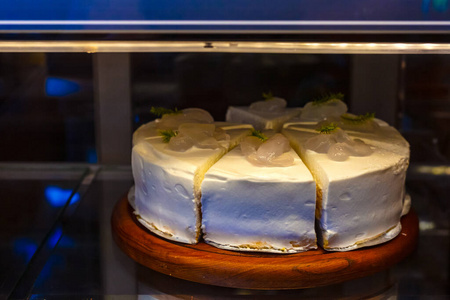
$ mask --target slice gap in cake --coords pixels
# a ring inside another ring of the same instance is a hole
[[[152,232],[165,238],[176,241],[190,244],[197,243],[201,233],[200,229],[201,219],[200,211],[201,183],[207,170],[226,153],[238,144],[241,139],[250,134],[252,127],[248,125],[241,125],[222,123],[213,124],[218,128],[224,130],[229,137],[225,140],[219,141],[220,147],[213,149],[202,149],[195,146],[181,152],[170,149],[168,144],[163,142],[162,137],[153,135],[145,136],[149,133],[153,134],[158,132],[155,122],[143,126],[135,132],[133,140],[135,144],[132,151],[132,166],[135,183],[135,207],[139,222]]]
[[[338,251],[345,251],[381,243],[391,239],[399,233],[401,228],[400,220],[404,195],[404,185],[408,158],[403,155],[370,144],[370,139],[365,140],[372,151],[369,155],[358,156],[351,155],[342,161],[334,161],[327,153],[323,153],[319,150],[313,150],[308,147],[312,138],[316,138],[320,133],[299,127],[289,126],[282,131],[290,141],[293,147],[304,161],[315,178],[317,185],[317,208],[316,217],[319,243],[325,250]],[[337,138],[332,136],[330,140],[334,140]],[[328,143],[323,140],[321,145]]]

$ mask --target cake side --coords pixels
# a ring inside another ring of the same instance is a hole
[[[241,139],[249,134],[251,126],[244,125],[238,126],[221,123],[229,137],[227,141],[220,142],[221,146],[216,149],[201,149],[194,146],[184,152],[172,151],[160,136],[148,135],[157,132],[155,122],[143,126],[135,132],[133,140],[136,143],[132,150],[132,166],[135,183],[135,203],[138,220],[152,232],[169,239],[185,243],[197,243],[200,235],[200,212],[201,182],[207,169],[223,156],[231,148],[235,146]]]
[[[277,253],[294,253],[317,248],[314,226],[315,196],[315,184],[311,174],[295,152],[291,149],[289,153],[294,157],[294,165],[286,167],[266,167],[256,166],[248,161],[238,146],[227,154],[208,171],[202,184],[202,229],[205,242],[217,247],[230,250],[270,252]]]
[[[384,236],[388,238],[395,238],[394,232],[398,233],[404,193],[404,184],[407,165],[407,159],[403,156],[368,144],[373,151],[372,155],[359,157],[351,156],[346,161],[332,161],[327,154],[315,152],[304,147],[308,140],[319,133],[299,128],[286,127],[283,131],[313,174],[317,184],[317,213],[316,213],[319,241],[326,250],[344,251],[363,247],[368,245]]]

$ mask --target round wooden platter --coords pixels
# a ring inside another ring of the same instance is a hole
[[[116,203],[112,216],[112,230],[115,241],[122,250],[135,261],[156,271],[179,278],[199,283],[228,287],[251,289],[295,289],[316,287],[337,283],[370,275],[390,267],[408,256],[415,248],[418,236],[418,219],[416,214],[412,211],[401,219],[402,232],[394,239],[386,243],[379,245],[346,252],[327,252],[320,248],[315,250],[294,254],[270,254],[251,252],[238,252],[219,249],[202,242],[195,245],[191,245],[168,241],[151,233],[138,223],[135,217],[126,197]]]

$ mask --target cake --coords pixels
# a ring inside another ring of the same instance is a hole
[[[228,153],[207,171],[202,186],[202,224],[203,238],[206,243],[223,249],[245,251],[257,251],[279,253],[295,253],[317,248],[314,226],[315,204],[315,185],[311,174],[287,141],[280,133],[273,136],[263,144],[249,151],[254,143],[251,139],[255,139],[258,145],[258,137],[248,137],[241,143],[241,147],[237,147]],[[276,158],[263,153],[265,145],[267,153],[272,153],[271,147],[285,147],[284,152],[280,150]]]
[[[255,129],[260,130],[270,129],[278,132],[281,130],[284,123],[292,119],[300,114],[301,110],[300,108],[286,108],[287,103],[283,98],[274,97],[270,94],[265,96],[266,100],[254,102],[249,106],[230,106],[227,111],[226,116],[226,121],[237,123],[245,123],[253,125]]]
[[[235,125],[222,122],[213,122],[208,113],[200,110],[187,110],[183,114],[166,114],[160,119],[142,126],[133,134],[132,167],[135,186],[135,197],[134,202],[135,212],[140,223],[154,233],[168,239],[190,244],[197,243],[200,235],[200,211],[201,183],[208,168],[227,152],[238,144],[241,139],[250,134],[251,126],[247,125]],[[199,115],[203,114],[206,118],[193,118],[195,114]],[[184,123],[185,120],[202,123]],[[172,136],[176,131],[178,135]]]
[[[283,131],[307,166],[315,179],[317,186],[316,212],[318,241],[325,250],[342,251],[350,250],[381,243],[394,238],[401,230],[400,219],[403,207],[405,175],[409,160],[409,149],[400,138],[399,143],[393,146],[387,141],[394,140],[397,135],[386,134],[382,131],[367,133],[355,130],[351,132],[344,131],[334,123],[322,124],[321,133],[303,125],[287,124]]]
[[[199,109],[188,109],[181,111],[160,111],[161,118],[140,127],[133,135],[132,166],[135,183],[134,204],[137,219],[149,230],[167,239],[190,244],[197,243],[202,237],[205,242],[222,249],[282,253],[294,253],[317,248],[316,242],[327,251],[346,251],[382,243],[394,238],[401,230],[400,217],[407,212],[411,200],[405,194],[404,184],[409,160],[409,145],[397,130],[370,114],[359,116],[348,113],[346,104],[335,96],[329,96],[327,100],[306,105],[299,117],[282,120],[280,111],[271,126],[267,120],[262,122],[260,127],[276,127],[268,136],[268,140],[263,142],[263,135],[253,130],[251,125],[214,121],[207,111]],[[285,102],[272,98],[264,103],[256,103],[254,107],[285,107]],[[247,121],[257,125],[257,114],[251,113]],[[226,120],[243,121],[238,118],[228,118],[235,110],[230,107]],[[281,133],[274,133],[284,124]]]

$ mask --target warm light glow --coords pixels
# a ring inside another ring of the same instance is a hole
[[[404,49],[408,48],[408,45],[406,44],[397,43],[399,44],[395,44],[395,47],[402,49]]]
[[[431,230],[436,228],[436,224],[434,222],[430,221],[425,221],[421,220],[419,223],[419,227],[421,231]]]
[[[416,167],[415,171],[418,173],[436,176],[446,176],[450,175],[450,166],[441,165],[439,166],[430,166],[423,165]]]
[[[218,42],[170,41],[92,41],[87,42],[79,41],[0,41],[0,52],[80,52],[91,53],[114,52],[223,52],[246,53],[332,53],[355,54],[376,54],[380,53],[387,54],[450,54],[450,44],[412,43],[331,43],[305,42],[240,42],[234,41]]]

